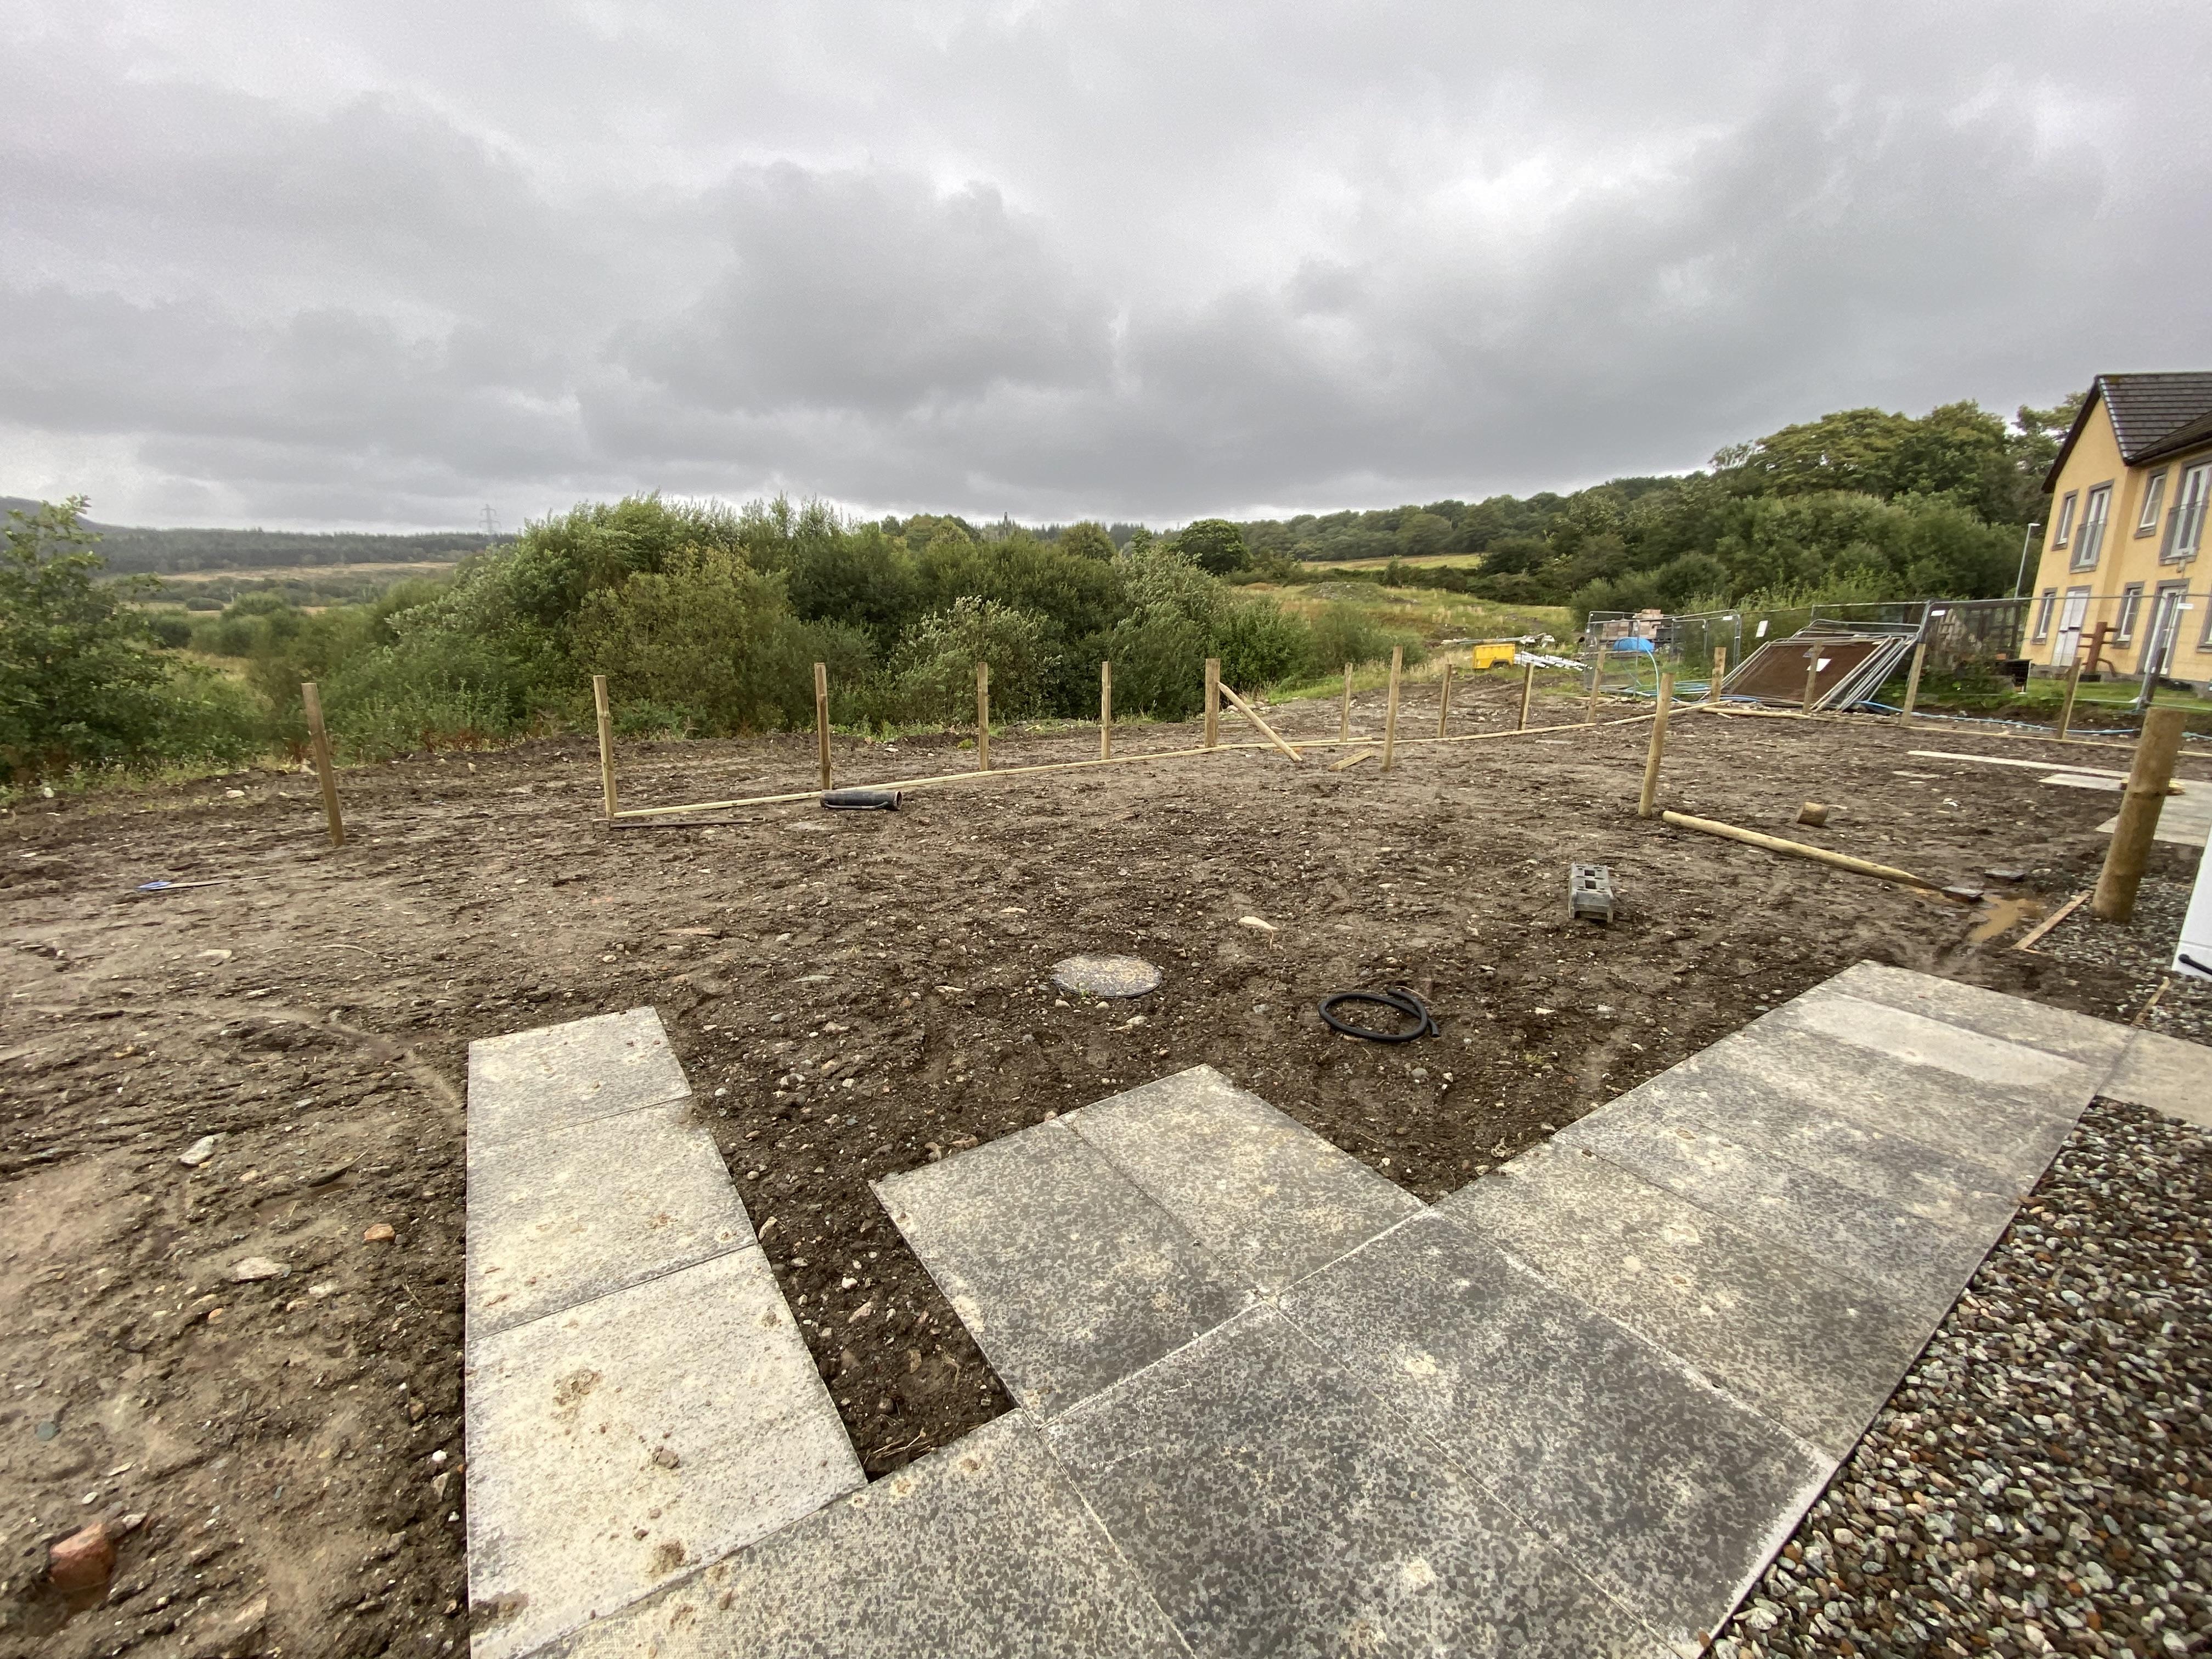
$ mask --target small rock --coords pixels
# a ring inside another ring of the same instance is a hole
[[[1254,915],[1239,917],[1237,925],[1252,928],[1257,931],[1270,933],[1279,931],[1276,925]]]
[[[1826,823],[1831,810],[1828,805],[1808,801],[1802,804],[1796,818],[1799,823],[1813,827],[1820,827]]]
[[[204,951],[198,953],[198,959],[219,963],[231,960],[235,953],[228,949],[216,948]]]
[[[243,788],[228,788],[224,793],[226,799],[244,799],[247,793]]]
[[[680,1457],[674,1450],[665,1445],[655,1448],[651,1455],[651,1461],[656,1465],[665,1469],[673,1470],[680,1467]]]
[[[390,1242],[396,1238],[395,1231],[389,1224],[379,1223],[371,1225],[363,1231],[362,1238],[365,1243],[374,1243]]]
[[[2020,883],[2027,878],[2028,872],[2023,869],[1990,868],[1984,871],[1983,874],[1989,879],[2006,883]]]
[[[188,1167],[198,1167],[206,1163],[215,1154],[220,1138],[220,1133],[212,1133],[203,1137],[191,1145],[179,1158],[179,1163]]]
[[[49,1577],[56,1587],[66,1593],[79,1593],[98,1589],[108,1581],[116,1564],[116,1547],[104,1523],[95,1522],[51,1547],[49,1553]]]
[[[337,1287],[333,1283],[325,1282],[308,1286],[308,1295],[316,1299],[325,1299],[335,1293]]]
[[[229,1275],[234,1282],[248,1283],[279,1278],[288,1275],[290,1270],[283,1264],[266,1257],[251,1256],[234,1263]]]

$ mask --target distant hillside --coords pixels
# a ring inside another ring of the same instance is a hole
[[[99,550],[112,572],[165,574],[199,570],[247,570],[274,568],[338,567],[361,563],[452,562],[511,537],[490,538],[480,532],[434,532],[410,536],[348,532],[317,533],[234,529],[165,529],[117,526],[86,520],[102,538]],[[36,509],[37,501],[0,496],[0,512]]]

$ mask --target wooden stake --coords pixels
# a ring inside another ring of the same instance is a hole
[[[1353,672],[1352,666],[1347,662],[1343,670],[1343,691],[1340,707],[1340,741],[1348,741],[1351,738],[1351,717]]]
[[[1403,647],[1394,647],[1389,673],[1383,744],[1380,769],[1387,772],[1394,768],[1403,660]]]
[[[606,676],[595,673],[592,681],[602,777],[605,816],[610,821],[617,814],[617,799],[611,706]]]
[[[1715,646],[1714,659],[1705,702],[1717,700],[1727,673],[1728,653],[1726,646]]]
[[[1905,697],[1898,717],[1898,723],[1901,727],[1908,726],[1917,704],[1917,694],[1927,650],[1925,640],[1917,643],[1911,660]]]
[[[1203,746],[1208,749],[1216,748],[1218,739],[1219,693],[1219,659],[1206,659],[1205,664]]]
[[[989,754],[989,669],[987,662],[979,661],[975,665],[976,702],[978,726],[977,740],[978,771],[990,770]]]
[[[1442,738],[1447,734],[1453,684],[1453,666],[1448,660],[1444,665],[1437,737]]]
[[[1941,884],[1907,872],[1838,854],[1816,847],[1769,836],[1722,823],[1669,811],[1658,814],[1663,823],[1828,865],[1837,868],[1932,891],[1942,891]]]
[[[2074,895],[2057,909],[2016,943],[2014,948],[2032,952],[2033,946],[2063,921],[2076,908],[2089,898],[2090,893],[2086,890]]]
[[[1328,769],[1334,772],[1342,772],[1374,757],[1375,750],[1369,749],[1361,750],[1346,758],[1332,763]]]
[[[826,792],[830,787],[831,768],[831,748],[826,665],[817,661],[813,666],[817,732],[817,753],[820,787]]]
[[[1111,754],[1112,717],[1112,682],[1110,661],[1102,660],[1100,679],[1100,759],[1109,758]]]
[[[1652,817],[1672,700],[1674,677],[1672,671],[1662,671],[1660,677],[1655,714],[1638,806],[1638,817]]]
[[[1235,708],[1245,715],[1275,746],[1295,763],[1301,760],[1298,751],[1282,738],[1257,712],[1231,689],[1224,684],[1220,690]]]
[[[1606,657],[1608,647],[1601,641],[1593,664],[1591,683],[1584,724],[1596,723]]]
[[[319,702],[319,689],[313,682],[302,682],[303,703],[309,730],[312,753],[319,781],[331,846],[336,848],[344,846],[345,836],[330,744]]]
[[[2185,715],[2180,708],[2170,708],[2147,711],[2123,798],[2122,806],[2091,907],[2099,921],[2124,922],[2131,920],[2137,890],[2183,738]]]
[[[1524,679],[1515,730],[1519,731],[1526,729],[1533,694],[1535,667],[1532,663],[1524,671]]]
[[[1808,647],[1808,665],[1802,702],[1800,713],[1808,717],[1814,713],[1817,697],[1817,677],[1821,659],[1819,647],[1815,644]]]
[[[2069,668],[2056,734],[2060,740],[2065,740],[2069,732],[2082,667],[2078,650]]]

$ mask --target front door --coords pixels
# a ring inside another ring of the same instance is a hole
[[[2054,665],[2071,666],[2080,648],[2082,627],[2090,599],[2089,589],[2085,586],[2069,589],[2064,596],[2061,614],[2058,636],[2051,661]]]
[[[2155,592],[2142,662],[2143,672],[2163,676],[2169,672],[2183,617],[2187,589],[2185,580],[2160,583]]]

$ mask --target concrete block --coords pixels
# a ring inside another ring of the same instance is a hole
[[[1099,1151],[1055,1119],[946,1160],[877,1182],[879,1199],[1018,1401],[1035,1410],[1052,1413],[1138,1370],[1235,1314],[1254,1299],[1254,1291],[1212,1258]]]
[[[1889,1304],[1936,1322],[1949,1308],[1985,1255],[1990,1239],[1977,1233],[1954,1231],[1778,1155],[1746,1146],[1702,1125],[1607,1114],[1583,1119],[1554,1140],[1582,1148],[1788,1249],[1859,1280]]]
[[[1656,1639],[1571,1563],[1373,1399],[1270,1307],[1256,1307],[1116,1388],[1070,1408],[1046,1428],[1051,1448],[1194,1654],[1316,1659],[1344,1655],[1512,1655],[1522,1659],[1649,1659]]]
[[[921,1656],[1022,1656],[1036,1659],[1180,1659],[1187,1653],[1147,1591],[1091,1515],[1044,1446],[1035,1418],[1017,1411],[741,1552],[713,1563],[620,1613],[588,1626],[556,1649],[559,1659],[917,1659]]]
[[[482,1337],[753,1243],[753,1231],[712,1138],[684,1103],[636,1110],[504,1143],[470,1139],[467,1149],[466,1310],[470,1335]]]
[[[1265,1291],[1276,1291],[1424,1207],[1420,1200],[1207,1066],[1200,1066],[1089,1106],[1061,1120],[1084,1140],[1105,1153],[1133,1182],[1222,1263],[1237,1269]]]
[[[1442,1200],[1438,1212],[1482,1233],[1568,1292],[1667,1350],[1833,1458],[1844,1456],[1925,1341],[1929,1326],[1880,1302],[1872,1291],[1632,1176],[1582,1148],[1543,1144]]]
[[[760,1251],[749,1247],[471,1343],[466,1385],[470,1599],[481,1613],[471,1641],[473,1659],[511,1659],[646,1595],[685,1567],[721,1555],[788,1524],[863,1481],[846,1433]]]
[[[1554,1540],[1665,1640],[1692,1650],[1722,1622],[1831,1473],[1831,1462],[1766,1419],[1716,1390],[1677,1359],[1569,1296],[1468,1231],[1431,1213],[1412,1221],[1304,1281],[1280,1301],[1281,1311],[1357,1378],[1436,1441],[1499,1502]]]
[[[1832,992],[1906,1011],[2077,1061],[2094,1069],[2111,1063],[2125,1046],[2129,1028],[2087,1015],[1955,981],[1869,962],[1862,962],[1826,981],[1807,995]]]
[[[2073,1101],[2076,1110],[2092,1097],[2106,1062],[2087,1066],[2022,1044],[1996,1038],[1922,1014],[1823,988],[1794,1000],[1758,1021],[1758,1024],[1814,1031],[1915,1066],[1940,1069],[1961,1078],[2051,1098]]]
[[[2212,1129],[2212,1048],[2152,1032],[2130,1032],[2131,1041],[2101,1091],[2108,1097],[2149,1107],[2203,1128]]]
[[[656,1012],[647,1007],[471,1042],[469,1048],[468,1127],[471,1140],[483,1144],[502,1142],[684,1097],[689,1088]]]

